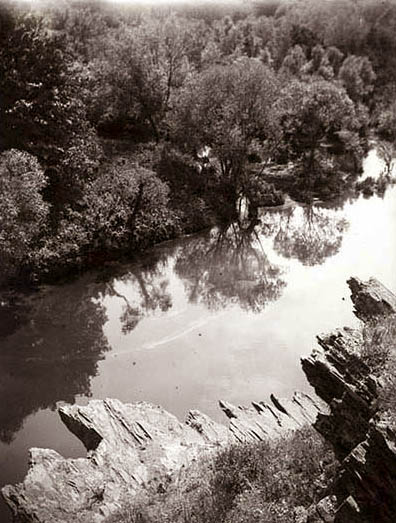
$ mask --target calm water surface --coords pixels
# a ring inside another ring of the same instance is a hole
[[[353,275],[365,279],[373,275],[396,291],[396,186],[382,197],[360,198],[325,206],[290,206],[281,210],[262,210],[260,225],[242,230],[235,225],[219,228],[156,247],[131,265],[113,266],[99,273],[91,273],[69,284],[43,287],[34,295],[14,297],[0,302],[0,485],[20,481],[26,473],[29,447],[50,447],[67,456],[85,455],[83,447],[63,426],[54,408],[61,402],[85,403],[91,398],[115,397],[128,402],[143,400],[159,404],[183,419],[188,409],[197,408],[221,421],[223,417],[217,406],[218,399],[224,399],[239,404],[268,399],[270,394],[289,397],[296,389],[310,391],[300,367],[300,357],[309,353],[315,345],[315,334],[345,325],[355,326],[357,322],[352,313],[346,279]],[[373,152],[367,157],[365,174],[376,175],[378,160]],[[7,511],[3,503],[0,507],[0,521],[8,521]]]

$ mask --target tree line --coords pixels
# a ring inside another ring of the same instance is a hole
[[[301,200],[314,193],[328,198],[343,190],[346,180],[359,171],[370,130],[375,129],[391,150],[396,137],[396,3],[391,0],[341,0],[337,2],[316,2],[312,0],[265,0],[211,8],[199,5],[174,8],[113,8],[105,1],[67,0],[39,5],[35,8],[4,1],[0,5],[0,257],[3,281],[34,281],[142,248],[175,235],[200,229],[220,219],[225,221],[235,218],[241,197],[246,199],[253,217],[259,205],[282,203],[283,195],[265,177],[276,166],[289,167],[293,195]]]

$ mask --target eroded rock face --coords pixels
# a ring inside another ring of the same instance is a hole
[[[315,427],[328,441],[332,443],[337,457],[342,460],[365,436],[369,427],[369,421],[376,411],[377,385],[376,381],[370,374],[370,370],[358,357],[358,348],[363,342],[361,332],[353,329],[345,328],[334,331],[328,335],[318,336],[319,348],[313,351],[309,357],[302,359],[302,367],[310,383],[314,388],[316,392],[329,406],[330,414],[319,415],[315,423]]]
[[[354,314],[364,322],[379,316],[384,316],[395,313],[396,309],[396,296],[380,282],[376,279],[372,278],[366,282],[361,281],[359,278],[353,277],[347,281],[351,291],[351,298],[354,304]]]
[[[370,523],[374,522],[391,523],[396,522],[396,434],[377,413],[377,391],[380,386],[375,377],[370,374],[370,370],[359,358],[359,349],[363,341],[360,331],[345,328],[339,329],[328,335],[318,337],[319,347],[309,357],[302,360],[302,366],[309,381],[317,393],[329,406],[330,410],[329,414],[319,414],[314,426],[332,445],[337,456],[342,464],[342,471],[334,486],[332,511],[321,518],[320,513],[323,507],[320,503],[312,512],[312,518],[307,521],[326,521],[340,523]],[[348,282],[352,293],[351,298],[355,306],[355,314],[361,319],[367,322],[379,317],[396,313],[396,296],[375,279],[364,282],[352,277]]]
[[[213,452],[231,442],[247,442],[279,437],[310,422],[331,443],[342,465],[342,470],[331,493],[301,516],[300,521],[306,523],[370,523],[374,522],[394,523],[396,519],[396,436],[385,420],[377,416],[377,390],[380,385],[359,356],[362,336],[359,330],[344,328],[318,337],[318,346],[309,357],[302,360],[303,369],[320,399],[313,399],[297,392],[290,401],[271,397],[271,403],[254,403],[249,407],[236,406],[224,401],[219,404],[228,419],[228,425],[218,424],[205,415],[195,410],[189,412],[185,423],[181,423],[172,415],[160,407],[144,403],[124,404],[117,400],[93,400],[86,406],[63,406],[58,411],[64,423],[84,444],[88,452],[86,458],[66,459],[52,450],[31,449],[29,471],[23,483],[2,489],[3,495],[19,522],[103,523],[119,511],[127,500],[129,505],[135,494],[148,487],[163,492],[181,470],[208,453]],[[374,317],[396,313],[396,297],[376,280],[364,282],[352,277],[349,282],[357,316],[367,321]]]
[[[233,441],[253,441],[276,437],[299,428],[308,422],[313,423],[322,406],[303,394],[295,394],[292,400],[272,399],[272,405],[258,403],[249,408],[236,406],[221,401],[221,407],[229,419],[228,426],[217,423],[195,409],[189,412],[185,423],[181,423],[172,415],[163,409],[146,403],[124,404],[117,400],[93,400],[86,406],[65,406],[58,408],[61,418],[70,431],[82,441],[88,452],[87,458],[66,459],[52,450],[40,449],[31,449],[29,471],[23,483],[15,486],[5,486],[2,492],[17,521],[29,522],[100,523],[117,513],[126,501],[130,502],[141,489],[147,488],[164,491],[181,469],[187,467],[204,454],[212,452]]]

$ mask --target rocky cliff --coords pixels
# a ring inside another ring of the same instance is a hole
[[[328,335],[318,336],[319,347],[307,358],[302,360],[302,366],[309,381],[318,395],[328,404],[330,412],[326,414],[319,413],[314,426],[332,445],[336,454],[342,465],[342,470],[333,488],[333,494],[321,502],[315,511],[313,507],[311,521],[332,521],[340,523],[367,522],[378,522],[391,523],[396,521],[396,434],[388,425],[387,421],[378,411],[378,389],[382,386],[380,380],[373,375],[370,369],[359,356],[363,342],[361,331],[344,328],[335,331]],[[366,322],[396,313],[396,296],[375,279],[364,282],[352,277],[348,282],[357,317]]]
[[[189,412],[185,423],[181,423],[171,414],[160,407],[144,403],[124,404],[115,399],[93,400],[86,406],[64,406],[59,408],[60,417],[70,431],[82,441],[87,450],[87,458],[66,459],[53,450],[31,448],[28,474],[22,484],[3,488],[2,493],[18,522],[63,522],[96,523],[103,522],[121,509],[127,499],[129,504],[134,496],[147,487],[159,491],[164,491],[182,469],[187,467],[203,455],[214,451],[232,441],[245,442],[277,437],[314,421],[319,412],[325,413],[325,406],[318,400],[313,400],[304,394],[296,393],[291,400],[272,399],[272,404],[255,403],[250,407],[238,407],[226,402],[220,402],[220,406],[228,419],[228,425],[218,424],[205,415],[195,410]]]
[[[271,403],[254,403],[249,407],[237,407],[224,401],[219,404],[227,419],[227,425],[219,424],[196,410],[190,411],[184,424],[162,408],[144,403],[124,404],[117,400],[93,400],[86,406],[64,406],[59,408],[60,417],[71,432],[83,442],[87,450],[86,458],[67,459],[52,450],[31,449],[29,471],[22,484],[5,487],[2,492],[17,522],[63,522],[100,523],[117,513],[126,501],[146,488],[164,492],[180,471],[207,454],[231,442],[241,443],[286,435],[307,423],[312,424],[331,443],[342,466],[342,471],[334,485],[332,494],[311,509],[304,522],[396,522],[396,436],[377,412],[377,395],[380,384],[359,356],[362,343],[362,332],[344,328],[318,337],[318,348],[301,363],[308,379],[317,392],[318,400],[297,392],[290,401],[271,397]],[[377,316],[393,314],[396,310],[396,297],[375,279],[365,283],[353,278],[349,282],[356,315],[365,321]]]

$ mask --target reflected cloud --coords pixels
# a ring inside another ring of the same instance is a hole
[[[254,224],[245,229],[241,229],[237,224],[233,223],[222,227],[213,229],[204,236],[196,237],[181,247],[176,260],[175,271],[183,281],[190,303],[203,303],[210,309],[219,309],[224,308],[231,304],[237,304],[243,309],[259,312],[270,302],[276,300],[280,297],[285,284],[281,277],[282,272],[280,268],[271,262],[265,252],[261,241]]]

